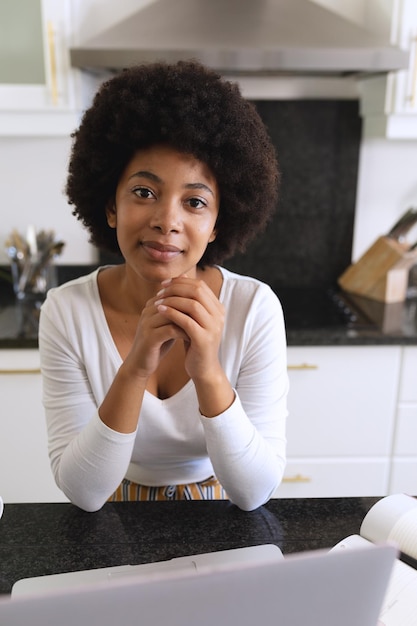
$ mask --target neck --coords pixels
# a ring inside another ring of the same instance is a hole
[[[127,265],[121,265],[117,277],[119,286],[118,290],[121,298],[125,301],[127,307],[133,311],[141,311],[144,307],[149,299],[155,296],[157,292],[161,289],[161,281],[147,280],[137,274]]]
[[[136,273],[133,268],[125,264],[117,266],[117,273],[114,274],[114,284],[121,298],[125,301],[126,305],[134,311],[141,311],[149,299],[155,296],[160,289],[162,280],[154,279],[149,279]],[[186,273],[188,277],[193,278],[200,277],[202,272],[199,268],[194,268]]]

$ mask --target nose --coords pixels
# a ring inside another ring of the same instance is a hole
[[[150,224],[152,228],[164,234],[167,234],[171,232],[180,232],[181,228],[181,212],[177,203],[172,199],[165,199],[165,200],[154,205]]]

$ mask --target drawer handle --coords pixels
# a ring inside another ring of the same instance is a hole
[[[26,374],[40,374],[41,372],[40,368],[35,368],[31,369],[0,369],[0,375],[7,375]]]
[[[283,483],[306,483],[311,482],[312,478],[308,476],[304,476],[301,474],[297,474],[293,476],[284,477],[282,480]]]
[[[289,370],[314,370],[318,369],[318,365],[305,363],[301,363],[303,364],[293,365],[288,365],[287,368]]]

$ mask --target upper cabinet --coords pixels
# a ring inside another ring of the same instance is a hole
[[[60,135],[68,135],[77,127],[79,119],[79,108],[76,97],[76,86],[77,72],[70,67],[69,54],[71,27],[71,0],[0,0],[0,135],[6,136],[23,135],[55,136]]]
[[[394,139],[417,139],[417,0],[398,0],[391,5],[391,41],[410,51],[408,69],[369,78],[360,82],[361,113],[363,117],[363,131],[365,137],[384,137]]]

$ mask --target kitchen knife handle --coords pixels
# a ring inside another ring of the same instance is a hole
[[[399,241],[403,238],[415,223],[417,223],[417,207],[411,207],[403,214],[390,230],[387,235],[387,237]]]
[[[318,369],[318,365],[305,363],[301,363],[303,364],[293,365],[288,365],[287,368],[289,370],[314,370]]]

